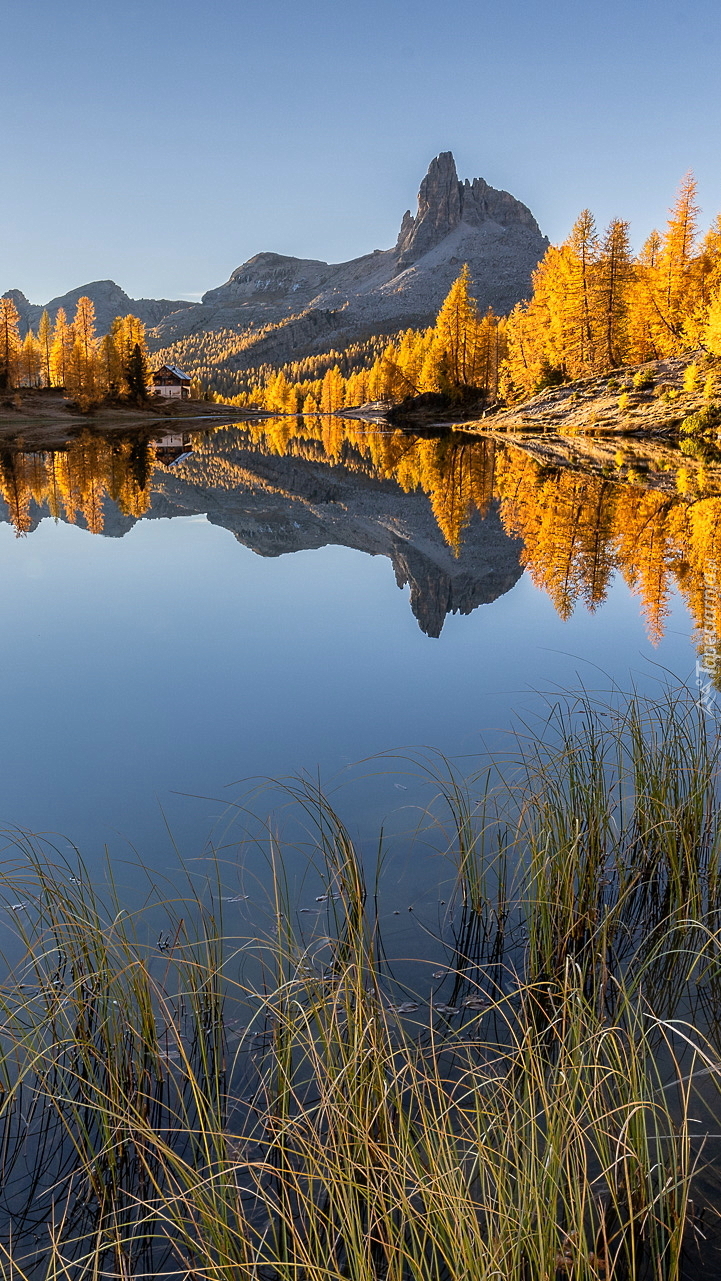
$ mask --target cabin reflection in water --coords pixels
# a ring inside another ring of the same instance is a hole
[[[156,460],[164,465],[169,466],[190,455],[193,449],[191,432],[181,432],[168,434],[156,439],[154,451]]]
[[[199,514],[232,531],[239,541],[264,557],[333,544],[389,557],[399,585],[409,584],[412,610],[426,634],[438,637],[448,612],[467,613],[511,590],[524,568],[566,619],[580,603],[593,612],[604,603],[612,577],[618,573],[639,597],[651,640],[661,639],[674,588],[684,597],[704,648],[704,663],[718,679],[721,594],[716,585],[721,556],[721,471],[715,458],[693,458],[672,447],[598,438],[569,442],[543,438],[541,455],[537,442],[502,442],[454,433],[425,439],[349,419],[283,417],[199,432],[171,431],[157,438],[103,437],[86,432],[62,450],[29,453],[6,446],[0,455],[0,489],[7,508],[4,516],[20,535],[30,533],[44,515],[81,524],[93,532],[121,536],[136,519]]]

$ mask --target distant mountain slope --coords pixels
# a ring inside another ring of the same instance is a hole
[[[200,304],[167,300],[131,299],[114,281],[94,281],[45,304],[53,317],[61,305],[71,317],[79,296],[86,293],[95,303],[99,333],[105,332],[114,316],[134,313],[152,327],[151,346],[157,351],[191,335],[229,330],[244,336],[233,359],[235,368],[248,368],[264,362],[277,363],[342,346],[370,335],[430,324],[463,263],[468,262],[479,306],[504,314],[530,292],[531,273],[549,245],[528,208],[509,193],[492,188],[482,179],[459,181],[452,153],[444,152],[433,160],[419,190],[417,214],[405,213],[395,247],[338,264],[261,252],[237,268],[226,283],[205,293]],[[44,307],[31,303],[17,290],[10,290],[25,325],[36,327]]]
[[[193,306],[186,300],[175,300],[131,299],[113,280],[102,280],[82,285],[42,305],[30,303],[23,293],[16,289],[8,290],[4,296],[12,298],[20,314],[22,331],[32,328],[36,330],[43,311],[47,309],[53,321],[60,307],[64,309],[68,320],[72,320],[79,298],[83,296],[90,297],[95,306],[97,332],[102,335],[107,332],[114,318],[131,314],[138,316],[148,327],[152,327],[169,314],[180,309],[184,311]]]

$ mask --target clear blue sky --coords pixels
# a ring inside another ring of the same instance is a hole
[[[580,208],[589,205],[602,225],[612,216],[629,217],[636,244],[664,218],[681,175],[690,167],[697,175],[705,222],[721,209],[721,26],[718,0],[444,0],[172,0],[97,1],[3,0],[1,88],[4,128],[0,137],[0,291],[16,286],[38,303],[92,279],[112,277],[133,296],[193,297],[222,282],[238,264],[263,249],[336,261],[390,245],[433,154],[452,149],[462,178],[481,176],[525,200],[552,241],[563,239]]]

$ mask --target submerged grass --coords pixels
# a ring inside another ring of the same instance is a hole
[[[315,829],[315,869],[322,879],[324,916],[313,928],[302,930],[285,884],[283,851],[269,832],[270,926],[245,937],[225,934],[219,882],[187,896],[156,894],[143,912],[127,913],[115,894],[94,889],[83,865],[61,864],[28,840],[2,875],[8,911],[21,943],[0,987],[0,1171],[4,1228],[0,1234],[0,1276],[13,1279],[182,1277],[189,1281],[381,1281],[601,1281],[664,1281],[721,1270],[709,1214],[703,1223],[694,1181],[708,1164],[695,1109],[710,1106],[719,1068],[720,953],[718,744],[691,701],[670,696],[663,704],[631,700],[616,711],[587,703],[555,710],[544,735],[527,739],[513,763],[466,781],[449,768],[438,776],[438,800],[452,818],[443,853],[456,864],[455,910],[443,939],[451,999],[401,1000],[378,926],[379,885],[367,891],[364,867],[348,832],[317,788],[299,781],[288,792]]]

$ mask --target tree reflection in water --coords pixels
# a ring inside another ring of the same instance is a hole
[[[606,440],[555,441],[555,449],[452,432],[425,438],[359,421],[328,416],[297,418],[287,416],[191,434],[192,456],[184,454],[173,465],[177,475],[204,489],[238,490],[251,483],[237,451],[322,463],[377,480],[394,480],[404,493],[424,492],[447,546],[458,556],[470,518],[496,504],[505,533],[522,540],[521,559],[533,582],[547,593],[561,617],[568,619],[579,602],[592,611],[602,604],[616,572],[640,598],[649,636],[655,644],[662,638],[672,590],[677,588],[689,608],[706,665],[717,684],[721,679],[721,593],[716,585],[721,554],[721,469],[703,457],[695,458],[668,446]],[[141,518],[152,506],[154,468],[165,467],[163,445],[144,435],[102,436],[88,430],[61,450],[27,452],[7,444],[0,453],[0,492],[7,505],[7,518],[20,536],[33,529],[32,505],[52,516],[103,533],[106,501],[111,500],[124,516]]]

